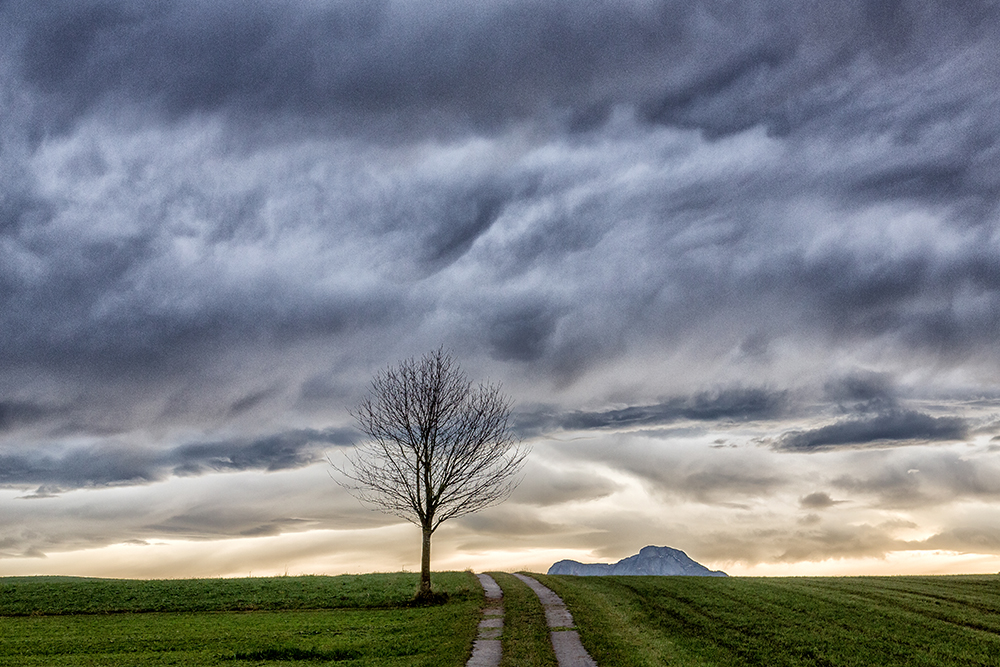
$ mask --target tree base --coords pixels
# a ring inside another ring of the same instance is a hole
[[[418,591],[412,599],[411,604],[415,606],[430,606],[441,605],[447,603],[449,599],[448,593],[429,591]]]

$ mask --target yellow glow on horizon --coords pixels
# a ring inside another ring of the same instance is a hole
[[[1000,556],[989,554],[975,554],[938,550],[889,552],[885,558],[830,559],[817,562],[806,561],[794,563],[764,563],[753,565],[735,564],[711,569],[722,569],[732,576],[873,576],[971,574],[991,574],[1000,572]]]
[[[435,558],[433,564],[435,570],[454,570],[470,568],[477,572],[490,571],[504,571],[508,572],[527,571],[544,573],[556,561],[567,559],[596,562],[591,551],[571,549],[530,548],[518,550],[491,550],[474,553],[458,552],[443,558]]]
[[[368,530],[316,530],[272,536],[199,541],[175,540],[158,540],[143,544],[116,544],[90,549],[52,553],[43,558],[7,559],[0,561],[0,576],[50,575],[153,579],[232,577],[316,574],[339,574],[412,570],[411,562],[419,564],[419,547],[410,524],[397,524]]]
[[[318,530],[274,536],[208,541],[162,540],[144,544],[115,544],[99,548],[53,553],[44,558],[0,559],[0,576],[56,575],[113,578],[161,579],[298,575],[306,574],[331,575],[375,572],[416,571],[419,566],[419,543],[417,529],[408,523],[363,530]],[[1000,573],[1000,556],[936,550],[891,552],[884,558],[831,559],[817,562],[743,564],[704,562],[711,569],[720,569],[733,576],[840,576],[969,574]],[[437,540],[432,551],[433,570],[520,571],[544,572],[556,561],[569,558],[583,562],[608,562],[585,549],[519,548],[472,551],[460,547],[462,540],[455,536]]]

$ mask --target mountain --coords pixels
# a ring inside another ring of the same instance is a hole
[[[600,576],[613,575],[628,576],[647,575],[670,576],[729,576],[721,571],[712,571],[688,557],[683,551],[668,547],[646,546],[639,553],[612,564],[601,563],[586,564],[571,560],[563,560],[551,565],[547,574],[567,574],[581,576]]]

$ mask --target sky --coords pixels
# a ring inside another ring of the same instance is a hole
[[[47,574],[166,578],[417,570],[419,529],[362,505],[337,483],[334,467],[360,439],[349,415],[381,368],[444,346],[472,379],[499,382],[514,402],[513,430],[532,449],[519,487],[506,503],[442,525],[432,542],[434,569],[544,570],[558,559],[613,563],[649,544],[676,547],[707,566],[743,576],[1000,572],[1000,3],[990,0],[370,0],[0,0],[0,576]]]

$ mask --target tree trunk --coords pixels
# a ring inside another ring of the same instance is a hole
[[[422,597],[430,595],[431,591],[430,568],[430,557],[431,531],[429,527],[423,526],[422,531],[421,575],[418,596]]]

